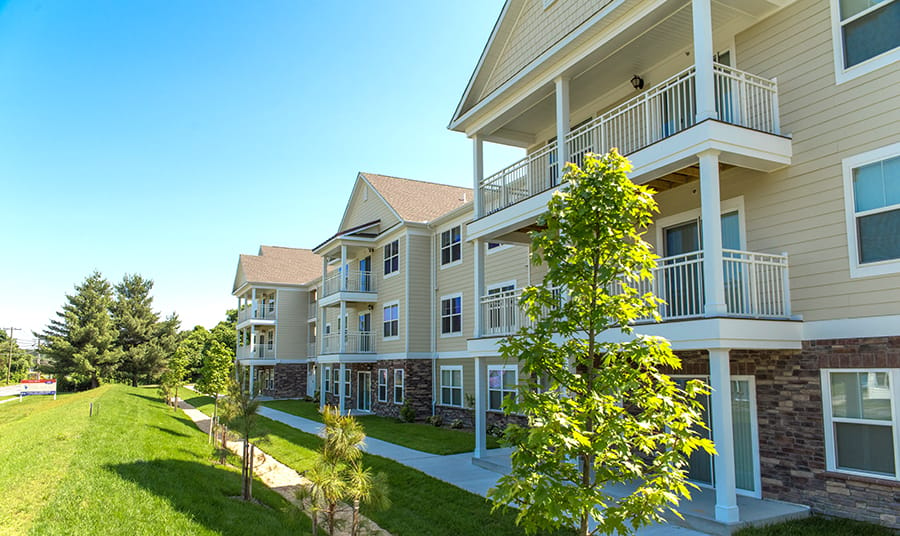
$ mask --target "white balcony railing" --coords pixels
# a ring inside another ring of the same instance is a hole
[[[627,155],[691,127],[696,123],[695,68],[692,66],[638,96],[612,109],[568,134],[565,139],[569,161],[581,165],[585,154],[589,152],[602,153],[615,146],[621,154]],[[775,134],[779,133],[777,82],[719,64],[714,64],[715,104],[720,121]],[[538,194],[559,184],[557,160],[557,145],[555,141],[485,179],[480,184],[482,204],[480,214],[486,215]]]
[[[788,259],[786,254],[776,255],[725,249],[723,253],[724,287],[728,316],[742,318],[784,319],[791,317],[788,280]],[[664,321],[679,320],[704,317],[703,252],[694,252],[686,254],[658,259],[652,280],[641,282],[637,289],[641,293],[651,292],[666,302],[660,306],[659,313]],[[514,333],[530,323],[518,303],[522,288],[511,291],[482,297],[482,336],[496,336]],[[617,284],[609,290],[616,293]],[[638,321],[650,321],[646,318]]]
[[[242,322],[251,319],[275,320],[276,316],[276,305],[275,300],[265,300],[256,302],[245,307],[238,312],[238,322]]]
[[[307,357],[313,357],[317,356],[318,352],[317,351],[317,344],[314,340],[313,342],[309,342],[307,345]]]
[[[274,347],[256,345],[252,350],[249,345],[237,348],[237,358],[242,359],[275,359],[275,352]]]
[[[330,334],[323,336],[322,354],[327,354],[346,353],[350,354],[363,353],[375,353],[375,338],[374,333],[370,331],[360,332],[351,332],[344,334],[345,341],[343,353],[341,350],[341,334],[337,333]]]
[[[375,280],[372,276],[372,271],[346,270],[347,271],[336,270],[326,278],[322,288],[322,296],[329,296],[341,291],[356,292],[375,292]]]

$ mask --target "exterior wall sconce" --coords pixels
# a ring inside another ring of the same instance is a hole
[[[640,76],[636,75],[635,74],[631,80],[631,83],[635,90],[639,90],[643,89],[644,85],[644,81]]]

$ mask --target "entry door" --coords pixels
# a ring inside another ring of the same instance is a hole
[[[360,279],[359,284],[359,290],[363,292],[371,291],[371,257],[367,256],[359,261],[359,275]]]
[[[371,313],[361,313],[359,316],[359,352],[368,352],[372,351],[371,338],[372,340],[371,331]]]
[[[760,482],[758,444],[758,431],[756,420],[755,382],[753,376],[731,376],[731,389],[732,421],[735,463],[736,488],[740,494],[760,497]],[[715,475],[712,457],[704,451],[697,450],[690,456],[688,478],[696,483],[714,487]],[[709,397],[705,396],[700,400],[702,407],[702,418],[711,429],[712,410]],[[701,437],[716,440],[709,429],[695,428]],[[672,378],[682,388],[690,378]],[[707,378],[700,378],[707,382]]]
[[[360,371],[358,374],[357,399],[357,409],[361,411],[371,411],[371,372],[366,372]]]

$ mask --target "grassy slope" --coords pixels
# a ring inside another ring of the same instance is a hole
[[[180,412],[175,413],[159,402],[153,390],[108,386],[90,392],[60,396],[58,400],[30,398],[21,404],[13,403],[0,406],[0,452],[10,453],[0,461],[0,488],[6,491],[0,498],[0,534],[79,535],[133,534],[138,535],[177,534],[237,536],[247,534],[309,534],[309,522],[282,498],[259,483],[254,488],[254,495],[263,504],[246,504],[232,498],[240,492],[240,472],[211,465],[206,437]],[[88,404],[99,403],[100,413],[88,418]],[[41,479],[21,479],[22,475],[38,475]]]
[[[436,536],[480,535],[501,536],[524,534],[514,523],[514,517],[509,513],[490,513],[490,505],[485,499],[396,462],[382,457],[366,454],[363,461],[376,472],[384,472],[387,476],[392,507],[382,512],[363,511],[366,515],[395,536],[418,536],[424,534]],[[267,444],[260,445],[264,450],[286,464],[299,471],[309,469],[315,451],[320,447],[321,441],[318,437],[304,433],[283,424],[261,417],[261,430],[268,434]],[[186,401],[207,413],[212,412],[212,399],[204,396],[197,396]]]
[[[470,432],[437,427],[420,423],[402,423],[395,419],[371,415],[358,417],[358,421],[363,425],[368,436],[432,454],[445,455],[474,451],[474,435]],[[321,418],[316,404],[297,400],[283,400],[279,401],[264,402],[265,406],[319,422]],[[495,448],[499,446],[495,438],[488,437],[488,448]]]

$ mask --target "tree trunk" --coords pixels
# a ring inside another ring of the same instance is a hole
[[[250,452],[248,464],[248,475],[247,479],[248,495],[248,500],[252,499],[253,473],[254,460],[255,452],[255,447],[251,442],[250,447]]]
[[[329,504],[328,513],[329,531],[329,535],[332,536],[334,535],[336,510],[337,504],[333,502]]]
[[[357,536],[359,527],[359,518],[360,502],[358,498],[354,499],[351,529],[351,536]]]

